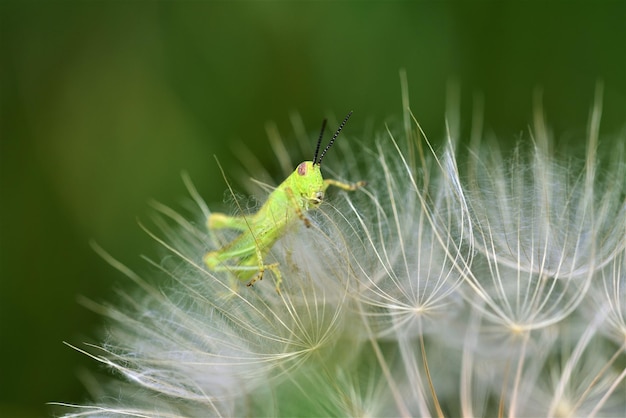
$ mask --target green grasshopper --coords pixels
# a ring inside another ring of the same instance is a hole
[[[240,281],[248,281],[247,287],[262,279],[265,270],[272,270],[276,279],[276,289],[279,293],[282,279],[278,263],[266,264],[264,258],[278,239],[285,235],[286,231],[300,219],[308,229],[312,224],[304,213],[321,205],[327,187],[332,186],[352,192],[365,185],[364,181],[350,184],[331,179],[323,179],[321,172],[321,163],[326,153],[333,144],[352,113],[351,111],[344,119],[326,147],[317,159],[326,124],[324,119],[317,144],[313,161],[305,161],[299,164],[293,173],[281,184],[271,192],[266,201],[256,213],[246,216],[229,216],[222,213],[212,213],[207,220],[207,225],[210,230],[227,228],[242,231],[233,241],[218,250],[207,253],[203,260],[211,271],[231,271]]]

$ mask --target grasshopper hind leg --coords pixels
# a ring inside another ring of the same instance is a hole
[[[211,252],[206,255],[204,260],[209,269],[215,271],[226,271],[231,273],[240,281],[247,281],[246,286],[251,287],[258,281],[263,279],[264,274],[268,269],[274,274],[276,282],[276,291],[280,294],[280,286],[282,282],[282,275],[279,268],[279,263],[264,264],[263,252],[257,249],[252,256],[249,256],[241,260],[239,264],[233,265],[227,263],[221,258],[222,254],[218,252]]]
[[[279,268],[279,263],[265,264],[264,259],[275,239],[271,235],[267,238],[268,234],[253,235],[250,228],[252,220],[244,217],[233,217],[218,213],[212,213],[207,222],[209,229],[234,229],[243,230],[242,234],[228,245],[218,250],[207,253],[204,258],[205,263],[211,271],[229,271],[240,281],[247,282],[246,286],[252,286],[258,281],[262,279],[266,270],[272,271],[276,280],[276,290],[279,294],[282,277]]]

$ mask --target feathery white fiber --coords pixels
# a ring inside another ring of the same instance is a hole
[[[99,386],[92,404],[67,406],[66,416],[200,417],[215,416],[614,416],[626,410],[626,165],[622,146],[605,159],[605,140],[600,138],[601,94],[600,87],[590,116],[586,156],[555,156],[551,136],[538,105],[529,140],[506,154],[475,130],[469,149],[462,148],[455,116],[450,114],[448,135],[441,150],[432,146],[409,111],[406,90],[404,124],[381,132],[371,146],[357,153],[348,139],[342,138],[325,163],[323,175],[350,181],[367,180],[366,188],[353,192],[331,191],[318,211],[306,213],[313,227],[298,224],[274,245],[264,263],[278,263],[283,277],[280,294],[275,291],[271,270],[253,287],[233,287],[230,273],[208,271],[201,258],[238,235],[229,231],[208,231],[204,225],[210,211],[188,179],[184,178],[197,207],[196,215],[186,216],[155,202],[157,232],[149,232],[169,254],[161,260],[151,262],[149,280],[125,268],[100,248],[96,251],[135,282],[115,305],[90,305],[109,316],[108,335],[100,347],[76,347],[114,370],[121,378]],[[269,127],[271,142],[285,171],[296,167],[276,130]],[[293,123],[302,142],[309,141],[299,118]]]

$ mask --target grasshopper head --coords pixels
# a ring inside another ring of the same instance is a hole
[[[311,207],[318,207],[322,202],[324,197],[325,185],[321,174],[320,165],[310,161],[306,161],[299,164],[293,175],[294,179],[292,185],[295,194],[303,199],[303,203],[306,208]]]
[[[323,150],[320,155],[319,153],[322,139],[326,125],[326,120],[323,121],[315,152],[313,161],[308,161],[302,162],[291,176],[292,180],[291,185],[294,194],[302,199],[302,207],[306,209],[318,207],[322,202],[324,198],[324,192],[327,187],[321,174],[321,163],[326,153],[333,144],[347,121],[353,112],[351,110],[344,119],[334,134],[329,143]]]

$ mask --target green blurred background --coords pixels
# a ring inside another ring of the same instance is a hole
[[[610,134],[624,128],[626,104],[626,2],[409,2],[148,2],[1,1],[0,6],[0,179],[1,183],[0,280],[0,417],[39,416],[51,413],[46,401],[80,402],[86,395],[79,377],[84,369],[97,369],[95,362],[62,344],[62,340],[77,344],[97,338],[102,319],[77,303],[78,294],[97,300],[115,300],[114,287],[127,282],[88,247],[91,238],[121,261],[137,271],[149,271],[138,255],[154,253],[156,245],[138,228],[137,218],[146,220],[150,198],[176,207],[187,194],[179,174],[186,169],[207,201],[222,202],[225,186],[213,157],[214,153],[228,170],[237,160],[232,148],[239,140],[254,151],[268,168],[277,167],[266,140],[265,123],[274,120],[285,139],[293,135],[288,115],[296,110],[314,135],[323,117],[356,111],[345,133],[358,137],[371,125],[383,129],[383,122],[401,114],[399,68],[407,69],[413,110],[433,140],[442,135],[446,84],[453,79],[461,84],[463,114],[469,119],[473,92],[484,94],[486,127],[506,140],[518,138],[531,121],[533,88],[542,86],[548,122],[567,141],[584,131],[597,79],[605,84],[603,132]]]

